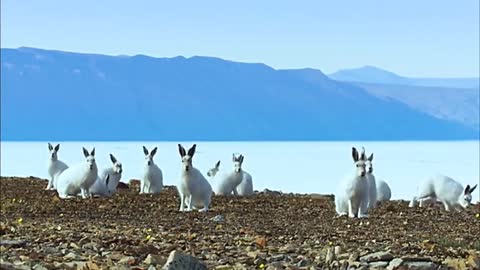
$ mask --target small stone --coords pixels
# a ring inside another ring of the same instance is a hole
[[[369,263],[369,268],[374,269],[385,269],[389,264],[389,262],[383,261],[379,261],[377,262],[373,262]]]
[[[359,254],[356,252],[355,252],[350,255],[348,260],[351,262],[358,261],[359,257]]]
[[[392,254],[388,252],[375,252],[377,253],[373,253],[360,257],[360,261],[370,263],[370,262],[385,261],[390,261],[394,258]]]
[[[325,263],[328,265],[330,265],[333,261],[335,257],[334,254],[333,250],[330,247],[329,249],[328,247],[327,252],[325,259]]]
[[[21,255],[19,256],[20,260],[24,261],[28,261],[31,259],[27,256]]]
[[[391,260],[388,265],[387,270],[394,270],[401,266],[404,262],[404,260],[400,258],[396,258],[392,260]]]
[[[296,247],[293,245],[289,244],[284,246],[283,246],[279,248],[279,252],[284,253],[292,253],[296,251]]]
[[[25,247],[27,243],[27,241],[23,240],[6,240],[0,239],[0,246],[9,246],[14,248],[18,248]]]
[[[146,258],[143,262],[148,265],[161,265],[165,264],[166,260],[166,258],[162,256],[158,255],[150,254],[148,254]]]
[[[118,263],[120,264],[127,265],[134,265],[136,261],[135,257],[131,256],[126,256],[121,259],[120,259]]]
[[[453,268],[454,269],[463,270],[468,269],[465,260],[461,259],[453,259],[447,258],[443,263],[448,266]]]
[[[267,259],[268,262],[276,262],[281,261],[285,259],[285,255],[281,254],[277,255],[275,255],[269,258],[269,260]]]
[[[199,261],[194,257],[183,253],[179,251],[174,250],[170,254],[165,264],[162,268],[162,270],[186,270],[190,269],[201,270],[207,270],[207,269],[206,265]]]
[[[35,270],[47,270],[49,269],[39,264],[37,264],[33,266],[32,269]]]
[[[299,267],[305,267],[309,265],[310,264],[312,263],[308,260],[306,259],[302,259],[298,262],[297,262],[296,266]]]
[[[431,262],[432,260],[431,258],[427,257],[422,257],[408,256],[405,256],[401,257],[401,259],[406,262]]]
[[[467,259],[467,263],[468,261],[469,266],[475,269],[480,269],[480,256],[479,256],[472,254]]]
[[[337,256],[341,254],[342,250],[341,246],[335,246],[334,251],[335,256]]]
[[[77,244],[73,243],[70,243],[70,247],[74,249],[80,249],[80,248]]]
[[[434,270],[438,269],[438,265],[432,262],[405,262],[403,265],[407,266],[409,270]]]
[[[73,261],[74,260],[79,260],[80,258],[81,257],[77,254],[73,252],[71,252],[64,256],[64,259],[68,259]]]
[[[234,268],[233,266],[229,265],[219,265],[214,268],[217,270],[233,270]]]
[[[251,258],[256,259],[258,255],[259,252],[257,251],[249,251],[251,252],[247,252],[247,256]]]

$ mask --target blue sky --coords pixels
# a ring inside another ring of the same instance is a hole
[[[204,55],[245,62],[263,62],[275,68],[295,68],[312,67],[330,73],[339,69],[373,65],[393,71],[401,75],[419,77],[477,77],[479,73],[479,0],[445,1],[441,0],[349,1],[262,1],[254,0],[230,1],[113,1],[109,0],[57,1],[49,0],[35,1],[1,0],[1,47],[14,48],[22,46],[116,55],[121,54],[143,54],[160,57]]]

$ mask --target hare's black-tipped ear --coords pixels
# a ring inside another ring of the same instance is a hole
[[[218,160],[215,166],[218,170],[218,167],[219,169],[220,163],[222,161]]]
[[[95,147],[94,147],[91,152],[91,156],[95,156]]]
[[[365,161],[366,160],[365,149],[366,148],[362,147],[362,152],[361,150],[360,158],[358,159]]]
[[[371,154],[368,158],[369,161],[372,161],[373,159],[373,153],[371,153]]]
[[[143,145],[143,150],[145,155],[148,155],[149,154],[148,149],[144,146]]]
[[[54,148],[53,147],[49,142],[48,144],[48,148],[50,151]]]
[[[186,154],[186,152],[184,148],[181,144],[178,144],[179,153],[181,157],[184,157]]]
[[[232,156],[232,161],[235,162],[237,161],[236,155],[233,153]]]
[[[242,155],[240,155],[239,160],[240,163],[243,163],[244,159],[244,156]]]
[[[465,187],[464,193],[465,195],[470,193],[470,185],[466,184],[468,185]]]
[[[473,187],[469,189],[469,192],[470,194],[474,192],[473,191],[477,188],[477,185],[473,186]]]
[[[88,150],[83,147],[83,152],[85,157],[88,157],[89,155],[89,154]]]
[[[355,162],[356,162],[360,159],[359,158],[358,152],[355,147],[352,147],[352,157]]]
[[[108,173],[105,178],[105,182],[107,186],[109,184],[109,180],[110,176]]]
[[[54,148],[55,151],[58,152],[60,147],[60,144],[57,144]]]
[[[157,147],[155,147],[150,153],[152,157],[155,155],[157,151]]]
[[[188,155],[191,157],[193,157],[195,153],[196,148],[196,144],[194,144],[188,151]]]
[[[110,158],[113,164],[114,162],[114,165],[117,161],[117,159],[111,154],[110,153]]]

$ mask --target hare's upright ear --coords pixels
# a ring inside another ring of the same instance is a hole
[[[48,148],[50,151],[53,150],[53,146],[49,143],[48,144]]]
[[[355,162],[357,162],[359,159],[359,155],[357,149],[354,147],[352,147],[352,157]]]
[[[94,147],[91,152],[90,154],[91,156],[95,156],[95,147]]]
[[[143,150],[145,155],[148,155],[149,153],[148,149],[144,146],[143,145]]]
[[[368,158],[368,159],[371,163],[373,159],[373,153],[371,153],[371,154]]]
[[[220,165],[220,161],[221,162],[219,159],[215,165],[215,168],[218,169]]]
[[[90,155],[88,151],[88,150],[83,147],[83,152],[85,157],[88,157]]]
[[[57,144],[54,148],[55,152],[58,152],[60,147],[60,144]]]
[[[196,148],[196,144],[195,144],[188,150],[188,154],[192,159],[195,153]]]
[[[181,144],[178,144],[179,153],[181,157],[184,157],[186,154],[186,152],[184,148]]]
[[[113,164],[114,164],[118,161],[117,160],[113,155],[114,154],[110,154],[110,158]]]
[[[242,155],[240,155],[239,160],[240,163],[243,163],[244,159],[244,156]]]
[[[362,152],[361,150],[360,158],[358,159],[365,161],[366,160],[365,149],[366,148],[362,147]]]
[[[232,161],[234,162],[238,161],[237,160],[235,153],[233,153],[232,156]]]
[[[157,147],[155,147],[150,153],[152,157],[155,155],[157,151]]]
[[[469,189],[469,193],[472,194],[475,189],[477,188],[477,183],[476,185]]]

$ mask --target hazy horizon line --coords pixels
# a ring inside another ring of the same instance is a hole
[[[344,67],[333,72],[329,73],[325,73],[323,68],[319,68],[307,66],[297,67],[279,68],[264,62],[256,61],[248,61],[236,60],[213,55],[180,55],[169,56],[165,55],[164,56],[145,54],[140,52],[135,54],[114,54],[102,52],[80,51],[74,51],[66,49],[47,48],[43,48],[31,46],[7,47],[0,46],[0,49],[7,49],[16,50],[24,48],[41,50],[58,52],[71,53],[90,55],[94,55],[114,57],[126,57],[145,56],[157,59],[182,57],[188,59],[195,57],[201,57],[214,58],[237,63],[254,64],[263,64],[275,70],[295,70],[310,69],[319,71],[328,76],[340,71],[351,70],[371,67],[379,69],[383,71],[394,73],[395,75],[406,78],[419,79],[480,79],[480,76],[450,76],[446,77],[440,76],[422,76],[420,77],[403,75],[398,73],[395,71],[376,65],[366,63],[360,66]]]

